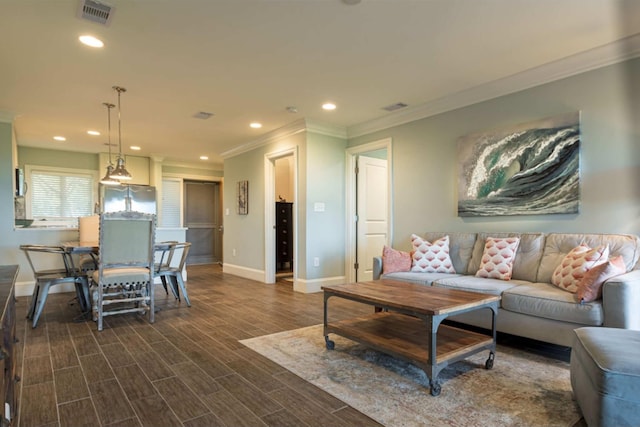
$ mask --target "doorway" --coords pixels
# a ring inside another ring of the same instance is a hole
[[[345,276],[348,282],[371,280],[373,269],[373,257],[381,255],[384,245],[389,245],[392,240],[392,202],[391,181],[392,177],[391,138],[347,149],[347,171],[346,175],[347,209],[347,231]]]
[[[293,148],[276,152],[265,154],[264,160],[265,186],[265,246],[264,250],[265,256],[264,264],[265,268],[265,283],[275,283],[277,270],[279,275],[285,275],[294,281],[297,276],[297,206],[296,202],[297,194],[297,148]],[[286,257],[284,260],[277,252],[286,247]],[[286,235],[291,237],[286,242],[286,246],[282,246],[285,240],[280,237]],[[286,212],[276,213],[278,207]],[[286,223],[282,223],[281,219],[286,219]],[[286,229],[286,233],[281,232]]]
[[[219,182],[192,181],[184,180],[184,204],[185,208],[184,225],[187,229],[186,234],[186,240],[192,244],[187,260],[187,264],[199,264],[222,263],[222,232],[221,187]]]

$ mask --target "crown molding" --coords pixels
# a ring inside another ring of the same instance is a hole
[[[412,108],[408,108],[382,117],[351,126],[347,128],[348,138],[354,138],[442,113],[534,87],[624,61],[640,56],[640,33],[632,36],[573,55],[499,79],[446,96]]]
[[[200,163],[193,163],[181,161],[176,161],[169,160],[161,162],[162,166],[179,167],[194,169],[212,171],[223,171],[223,163],[208,163],[204,164]]]
[[[230,158],[247,152],[270,143],[277,142],[288,137],[295,135],[301,132],[310,132],[340,138],[347,139],[347,128],[334,126],[305,118],[302,118],[265,134],[257,139],[224,152],[220,154],[223,159]]]

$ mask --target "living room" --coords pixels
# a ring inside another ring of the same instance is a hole
[[[265,160],[294,154],[296,161],[296,242],[294,287],[301,292],[315,292],[324,284],[340,283],[353,274],[347,261],[352,249],[348,223],[347,152],[361,146],[388,144],[391,162],[390,199],[391,223],[390,246],[406,250],[411,247],[410,234],[437,231],[621,233],[638,235],[640,231],[640,103],[640,63],[637,36],[502,77],[499,91],[492,90],[492,82],[482,87],[473,87],[435,99],[405,113],[397,112],[392,118],[362,123],[348,127],[325,125],[321,120],[295,119],[258,137],[247,138],[248,144],[225,150],[224,164],[176,171],[208,179],[221,178],[224,184],[223,205],[231,213],[224,216],[223,272],[267,284],[270,258],[266,242],[265,209],[269,202]],[[457,215],[458,140],[465,135],[508,127],[571,112],[580,112],[580,208],[577,214],[560,214],[464,218]],[[74,238],[76,230],[18,230],[14,228],[14,185],[12,172],[18,161],[17,153],[21,140],[13,115],[0,121],[0,199],[5,201],[0,208],[1,255],[5,264],[20,264],[19,282],[31,282],[30,269],[17,247],[24,243],[53,243]],[[236,182],[249,181],[249,209],[246,215],[236,214]],[[110,80],[102,85],[109,94],[110,85],[119,82]],[[125,137],[131,120],[124,114]],[[171,166],[165,164],[160,171],[170,170]],[[323,211],[314,209],[318,203],[322,204]],[[631,23],[625,31],[633,33]],[[98,153],[88,154],[97,160]],[[97,106],[105,99],[96,99]],[[475,64],[466,64],[472,70]]]

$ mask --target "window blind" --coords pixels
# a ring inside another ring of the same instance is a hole
[[[162,222],[161,226],[166,227],[181,227],[182,189],[182,181],[177,179],[163,179],[162,184]]]
[[[35,169],[31,171],[30,181],[31,201],[31,217],[37,219],[67,219],[90,215],[93,213],[93,194],[94,180],[92,175],[79,173],[51,171]]]

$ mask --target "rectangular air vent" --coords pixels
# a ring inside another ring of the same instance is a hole
[[[383,109],[390,112],[393,111],[395,111],[404,108],[408,106],[409,105],[401,102],[399,102],[397,103],[386,106],[381,109]]]
[[[84,19],[101,24],[106,26],[110,24],[115,8],[101,2],[94,0],[80,0],[77,15],[79,18]]]
[[[192,116],[195,118],[204,120],[208,119],[214,115],[213,113],[201,111],[196,113]]]

